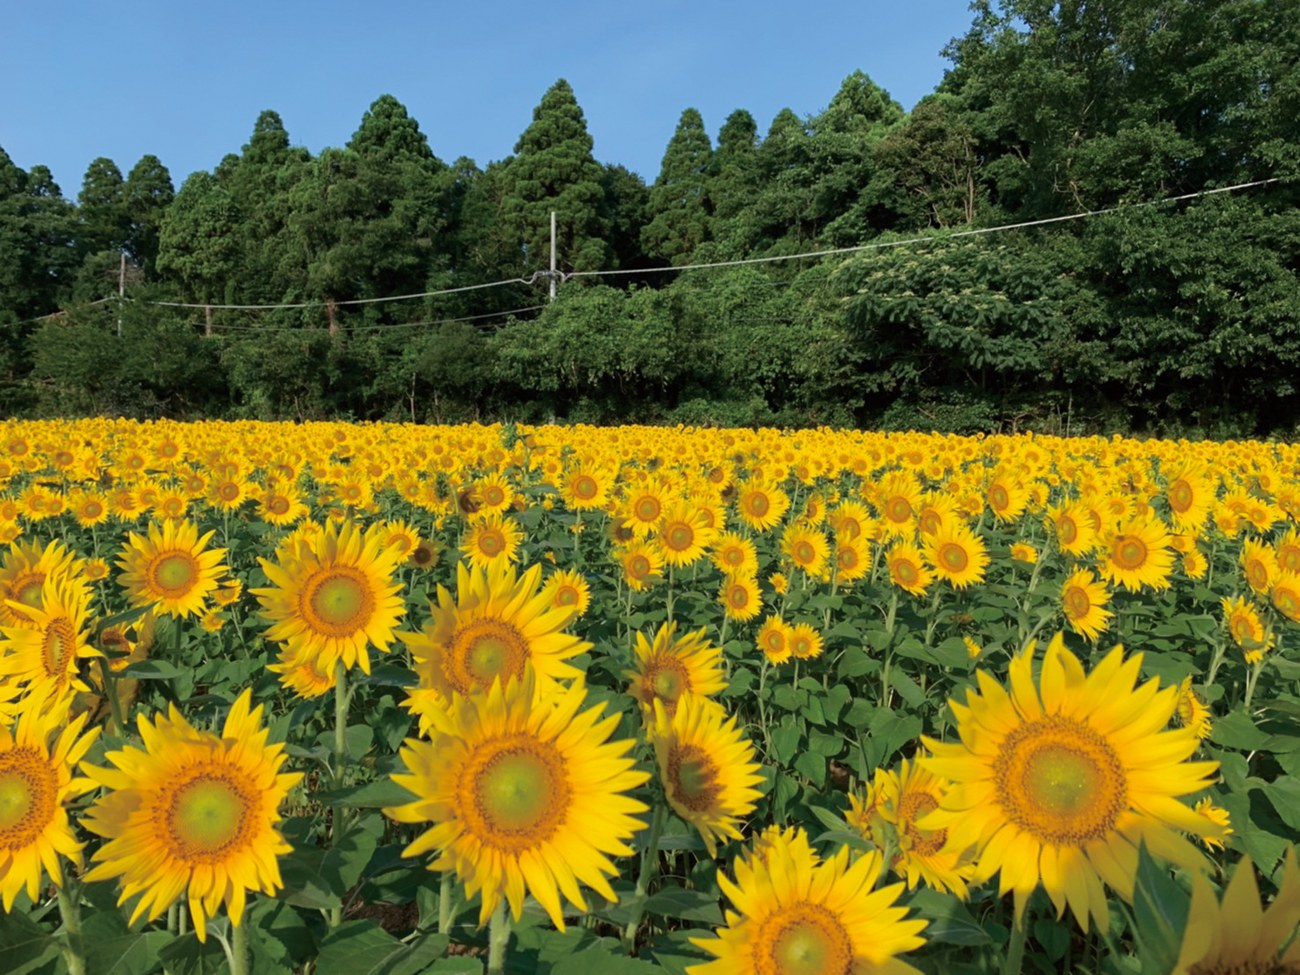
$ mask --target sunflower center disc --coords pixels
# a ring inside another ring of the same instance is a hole
[[[694,534],[690,527],[679,523],[672,526],[669,533],[669,541],[670,547],[676,551],[682,551],[689,548],[692,544],[694,539]]]
[[[184,788],[176,798],[171,823],[174,836],[189,849],[201,853],[212,853],[226,848],[240,833],[246,812],[245,799],[229,783],[219,780],[201,779]]]
[[[483,774],[479,782],[479,791],[486,814],[498,828],[514,832],[527,830],[535,826],[544,816],[547,810],[552,792],[551,773],[546,763],[537,756],[526,753],[501,755]]]
[[[1063,601],[1067,612],[1071,619],[1077,621],[1087,616],[1091,608],[1091,603],[1087,594],[1081,587],[1073,586],[1067,590]]]
[[[756,971],[769,975],[846,975],[852,970],[852,945],[845,927],[835,914],[820,905],[804,903],[792,906],[768,921],[758,935],[758,945],[755,953]]]
[[[769,502],[766,496],[760,494],[751,497],[749,504],[750,509],[753,514],[759,516],[766,515],[769,509]]]
[[[1067,518],[1062,520],[1058,527],[1058,534],[1062,542],[1067,545],[1075,542],[1078,536],[1078,526],[1072,519]]]
[[[718,778],[718,767],[711,757],[702,749],[694,745],[684,745],[674,749],[668,761],[669,777],[675,787],[676,797],[681,804],[694,811],[702,811],[710,808],[722,790]]]
[[[156,589],[169,596],[187,592],[194,585],[196,574],[196,566],[192,557],[184,553],[169,553],[156,560],[152,568],[151,577]]]
[[[25,777],[14,770],[0,774],[0,832],[9,830],[21,822],[31,811],[33,804],[33,797],[30,785]]]
[[[15,584],[13,591],[13,600],[30,607],[37,608],[42,608],[42,594],[45,577],[43,573],[21,577]]]
[[[1116,542],[1114,557],[1115,562],[1123,569],[1136,569],[1142,566],[1146,560],[1147,554],[1147,548],[1141,540],[1132,536],[1122,536]]]
[[[57,677],[65,672],[68,654],[74,648],[76,636],[71,622],[66,616],[60,616],[51,620],[47,625],[44,640],[44,646],[47,674]]]
[[[1169,489],[1169,501],[1171,508],[1180,513],[1185,513],[1191,506],[1193,498],[1193,493],[1190,487],[1185,481],[1179,480]]]
[[[334,635],[348,635],[365,625],[369,617],[368,607],[373,603],[368,587],[360,580],[335,569],[331,574],[317,585],[311,595],[311,607],[319,621]]]
[[[950,572],[959,572],[966,569],[969,561],[966,551],[962,546],[954,544],[945,544],[939,554],[939,559]]]
[[[527,643],[513,627],[501,620],[480,620],[468,624],[454,639],[454,645],[460,650],[456,656],[467,685],[460,690],[467,692],[474,688],[487,688],[499,677],[504,680],[511,676],[523,676],[525,662],[529,657]]]
[[[688,680],[674,660],[662,660],[652,664],[649,683],[655,696],[669,705],[674,704],[688,684]]]

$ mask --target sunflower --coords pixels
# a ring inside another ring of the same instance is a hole
[[[1097,531],[1086,504],[1079,502],[1067,502],[1057,507],[1049,508],[1046,514],[1045,523],[1055,532],[1058,549],[1065,554],[1077,557],[1083,556],[1094,550],[1097,544]]]
[[[1248,538],[1244,543],[1239,558],[1245,580],[1251,589],[1257,594],[1267,594],[1280,571],[1273,548]]]
[[[1203,553],[1197,548],[1193,547],[1183,554],[1181,561],[1182,570],[1189,579],[1197,580],[1205,577],[1208,571],[1208,561]]]
[[[627,585],[634,590],[641,591],[648,589],[662,581],[661,571],[665,561],[658,547],[641,541],[628,546],[618,553],[617,558],[623,570],[623,578]]]
[[[228,571],[222,560],[226,550],[205,548],[215,532],[199,537],[197,529],[190,521],[168,521],[160,527],[157,523],[150,524],[146,537],[130,533],[118,564],[123,571],[117,581],[126,591],[132,606],[149,606],[159,613],[167,613],[177,618],[200,614],[207,596],[217,588],[218,580]]]
[[[1013,560],[1023,562],[1027,564],[1035,564],[1038,560],[1038,552],[1032,545],[1017,543],[1010,546],[1010,555]]]
[[[244,477],[237,475],[218,475],[208,485],[206,496],[208,503],[219,510],[227,512],[237,510],[249,496],[250,482]]]
[[[793,628],[782,617],[769,615],[761,626],[756,637],[756,643],[770,664],[781,664],[789,660],[793,652],[790,645]]]
[[[24,607],[40,608],[45,583],[49,578],[69,575],[76,556],[61,541],[55,540],[41,547],[40,543],[27,544],[16,541],[5,555],[0,571],[0,626],[24,625],[30,623],[32,617]],[[23,605],[12,606],[16,602]]]
[[[1103,584],[1099,582],[1089,569],[1078,569],[1067,578],[1062,586],[1060,598],[1063,612],[1069,625],[1074,631],[1095,642],[1099,636],[1107,627],[1112,614],[1105,606],[1109,601],[1110,595]]]
[[[841,539],[837,541],[833,555],[835,563],[835,578],[838,584],[850,585],[862,578],[870,571],[871,564],[866,543],[855,539],[847,540]]]
[[[1000,872],[1000,894],[1015,891],[1015,916],[1019,923],[1030,895],[1041,882],[1060,915],[1068,905],[1085,932],[1091,918],[1104,933],[1110,918],[1103,882],[1131,900],[1140,844],[1144,842],[1154,855],[1191,869],[1205,867],[1205,860],[1178,831],[1217,837],[1221,831],[1175,798],[1205,789],[1218,769],[1218,762],[1186,762],[1200,744],[1191,729],[1164,730],[1177,705],[1177,688],[1159,689],[1158,679],[1134,688],[1143,662],[1141,653],[1124,660],[1122,647],[1115,647],[1088,675],[1058,633],[1046,651],[1037,685],[1033,675],[1034,644],[1010,664],[1010,693],[983,671],[978,671],[979,693],[968,693],[966,704],[950,701],[960,740],[950,743],[921,739],[935,757],[920,760],[923,768],[953,783],[939,808],[919,822],[925,829],[949,829],[949,841],[958,849],[976,846],[975,883]]]
[[[868,528],[873,522],[871,515],[863,505],[855,501],[848,501],[841,504],[829,513],[827,520],[840,540],[849,541],[865,536]]]
[[[107,519],[109,514],[109,507],[105,498],[100,494],[95,492],[79,491],[74,494],[70,500],[71,512],[82,527],[90,528],[101,523]]]
[[[430,713],[429,741],[408,739],[399,753],[409,774],[394,774],[393,780],[420,798],[405,805],[384,809],[397,822],[434,824],[402,852],[407,857],[435,851],[430,870],[453,871],[465,882],[467,897],[482,891],[480,922],[487,922],[504,895],[516,920],[521,916],[525,891],[531,892],[560,931],[565,930],[560,894],[584,913],[588,908],[578,886],[581,881],[609,901],[618,900],[607,879],[619,873],[608,857],[632,855],[626,841],[646,824],[634,817],[648,807],[624,794],[649,779],[627,755],[635,741],[607,741],[619,722],[618,714],[604,717],[601,704],[582,711],[586,696],[582,681],[539,698],[535,693],[529,668],[523,680],[494,681],[488,694],[456,698],[449,706]]]
[[[1300,575],[1292,574],[1284,574],[1279,576],[1273,585],[1270,594],[1270,598],[1273,605],[1282,615],[1294,622],[1300,623]]]
[[[741,573],[736,575],[726,574],[718,598],[728,619],[740,621],[751,619],[761,610],[761,598],[757,582],[753,576]]]
[[[277,663],[267,665],[267,670],[279,674],[281,684],[296,695],[306,699],[321,697],[335,688],[337,681],[337,668],[325,660],[312,656],[302,657],[296,654],[287,646],[282,646],[277,656]]]
[[[611,480],[607,472],[586,464],[579,464],[565,474],[560,485],[560,494],[569,508],[575,511],[601,509],[608,503],[608,492]]]
[[[1198,739],[1204,740],[1209,737],[1213,725],[1209,708],[1198,696],[1192,688],[1192,678],[1189,674],[1179,685],[1176,705],[1174,716],[1179,726],[1192,729]]]
[[[455,696],[487,691],[496,680],[523,676],[526,664],[532,663],[538,688],[549,691],[555,682],[580,676],[580,671],[565,661],[590,649],[591,645],[564,631],[577,615],[575,606],[555,607],[549,594],[541,589],[542,565],[534,565],[519,577],[508,564],[471,568],[462,563],[457,566],[456,597],[439,585],[436,604],[430,603],[431,619],[421,632],[398,634],[412,652],[412,666],[419,678],[419,687],[411,692],[408,706],[420,716],[422,732],[427,726],[433,712],[443,708]]]
[[[759,565],[755,546],[752,541],[729,531],[720,535],[713,542],[711,548],[711,559],[720,571],[726,574],[756,576]]]
[[[301,494],[295,487],[290,487],[265,488],[259,495],[255,514],[264,522],[278,526],[289,526],[310,514],[307,505],[303,502]]]
[[[551,575],[543,588],[543,594],[547,596],[553,608],[561,610],[572,610],[577,618],[585,614],[590,604],[590,588],[584,576],[575,570],[562,570]]]
[[[107,790],[80,821],[91,831],[109,840],[91,858],[98,864],[85,876],[88,883],[120,876],[123,888],[118,905],[141,893],[130,920],[155,919],[185,892],[197,936],[205,941],[207,923],[224,901],[232,925],[242,923],[248,888],[271,894],[282,885],[275,856],[292,851],[275,827],[280,818],[277,808],[302,775],[278,773],[285,759],[282,744],[266,745],[268,730],[260,727],[263,707],[250,710],[251,691],[245,690],[231,707],[220,736],[193,728],[172,704],[167,717],[137,718],[145,751],[132,746],[106,754],[115,768],[85,767],[88,777]]]
[[[439,552],[437,543],[430,539],[420,539],[407,555],[406,565],[423,570],[431,569],[438,562]]]
[[[789,647],[793,657],[800,660],[813,659],[820,656],[823,651],[823,637],[811,624],[805,623],[793,624],[789,638]]]
[[[741,521],[754,531],[767,532],[778,524],[790,505],[789,496],[779,488],[759,481],[751,481],[737,493],[737,512]]]
[[[1229,598],[1225,597],[1221,601],[1226,626],[1235,643],[1242,649],[1246,662],[1252,664],[1259,664],[1263,659],[1264,654],[1274,646],[1273,635],[1267,630],[1255,607],[1242,598],[1237,597]]]
[[[0,627],[0,678],[9,683],[26,685],[34,691],[46,692],[56,703],[75,690],[85,692],[91,689],[79,678],[78,669],[82,659],[103,656],[100,652],[88,644],[86,632],[88,593],[84,586],[65,577],[53,576],[44,582],[40,607],[27,609],[28,623],[21,625]]]
[[[53,884],[63,886],[59,855],[68,857],[80,868],[83,843],[78,842],[69,822],[65,804],[95,787],[88,779],[73,777],[73,772],[100,732],[96,728],[81,736],[88,714],[83,714],[65,724],[66,709],[58,707],[46,709],[40,697],[29,698],[15,726],[0,723],[0,893],[6,913],[11,911],[18,892],[24,889],[33,902],[39,901],[42,873],[47,871]]]
[[[807,843],[795,844],[778,835],[770,839],[763,856],[735,863],[736,883],[719,872],[717,881],[735,909],[726,911],[727,926],[716,931],[716,938],[690,938],[693,944],[714,956],[715,960],[686,968],[689,975],[798,975],[812,973],[904,975],[918,971],[895,956],[923,945],[923,920],[904,920],[906,909],[893,905],[903,888],[902,883],[874,889],[881,870],[881,854],[872,851],[850,862],[849,849],[843,846],[828,860],[816,863]]]
[[[469,529],[461,546],[462,553],[476,567],[485,568],[494,564],[518,561],[522,532],[518,529],[514,520],[493,512],[474,521]]]
[[[1248,855],[1238,863],[1220,901],[1207,877],[1199,874],[1193,878],[1192,894],[1174,975],[1259,975],[1264,972],[1285,975],[1300,970],[1300,940],[1294,937],[1300,918],[1300,869],[1297,865],[1295,848],[1287,850],[1278,893],[1267,909],[1262,911],[1253,861]]]
[[[475,492],[480,506],[478,514],[483,515],[496,513],[500,514],[509,509],[514,500],[514,491],[508,481],[501,477],[491,477],[478,480],[475,485]]]
[[[1024,511],[1030,500],[1029,493],[1020,482],[1004,470],[995,473],[989,484],[986,494],[986,504],[1000,522],[1011,522],[1018,518]]]
[[[918,763],[904,759],[898,771],[877,777],[877,803],[881,818],[893,827],[897,853],[889,865],[896,874],[904,877],[909,891],[922,882],[940,891],[951,891],[964,901],[967,896],[967,882],[973,871],[973,864],[964,855],[965,851],[948,843],[948,829],[929,830],[921,827],[918,822],[941,805],[949,787],[948,783],[926,770]]]
[[[829,554],[829,544],[825,535],[817,528],[798,522],[787,523],[782,535],[780,549],[785,559],[808,575],[815,576],[821,572]]]
[[[923,595],[933,580],[933,575],[923,560],[920,550],[912,542],[898,541],[891,547],[886,557],[886,562],[892,584],[914,595]]]
[[[711,545],[717,533],[701,516],[697,506],[689,502],[681,502],[666,510],[657,527],[656,544],[665,561],[670,565],[680,567],[691,565],[704,556],[706,548]]]
[[[1103,535],[1105,554],[1101,569],[1102,577],[1114,585],[1122,585],[1131,592],[1136,592],[1144,586],[1157,590],[1167,589],[1170,584],[1169,578],[1172,567],[1172,551],[1169,546],[1169,537],[1161,523],[1153,519],[1134,519]]]
[[[638,631],[634,650],[636,669],[622,673],[631,682],[627,692],[640,703],[647,718],[653,717],[656,701],[660,703],[670,718],[675,714],[678,700],[685,694],[704,697],[718,693],[727,686],[722,666],[721,650],[708,641],[705,627],[678,638],[676,622],[661,625],[651,641]]]
[[[971,584],[982,581],[989,559],[982,539],[971,531],[966,525],[958,523],[941,529],[927,540],[926,553],[936,575],[949,581],[953,586],[964,589]]]
[[[365,673],[371,672],[367,644],[386,653],[394,640],[394,628],[404,611],[399,585],[393,582],[393,573],[400,554],[383,546],[382,532],[374,528],[363,532],[350,520],[338,525],[331,524],[310,536],[301,536],[291,551],[279,553],[279,561],[258,560],[272,587],[251,590],[263,607],[260,616],[273,622],[265,637],[285,643],[295,658],[317,657],[321,668],[341,662],[347,669],[359,663]]]
[[[1281,538],[1277,542],[1275,546],[1275,556],[1280,572],[1300,575],[1300,534],[1294,526]]]
[[[685,823],[698,829],[711,858],[716,856],[718,839],[741,839],[736,822],[752,813],[760,793],[755,787],[764,780],[754,759],[754,748],[721,706],[708,698],[686,693],[678,699],[674,715],[669,716],[661,700],[655,700],[654,723],[650,733],[666,797],[672,809]]]
[[[655,485],[643,485],[629,496],[626,505],[620,510],[626,523],[636,538],[645,538],[656,528],[664,515],[667,504],[666,492],[662,487]]]
[[[1214,487],[1200,466],[1194,463],[1185,463],[1170,472],[1165,490],[1166,499],[1169,506],[1171,523],[1178,532],[1196,533],[1204,523],[1211,509],[1215,494]]]

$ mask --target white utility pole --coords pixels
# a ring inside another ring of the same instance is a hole
[[[556,296],[556,235],[556,211],[550,211],[550,262],[549,285],[549,300],[553,300]]]

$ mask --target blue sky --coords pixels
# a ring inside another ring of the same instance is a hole
[[[734,108],[749,109],[763,133],[782,106],[804,116],[824,109],[846,75],[862,68],[908,110],[939,83],[948,64],[939,51],[972,23],[966,0],[846,0],[620,3],[603,0],[433,2],[238,0],[213,3],[134,1],[124,4],[50,1],[7,5],[4,81],[0,89],[0,144],[22,168],[47,164],[66,195],[75,198],[88,164],[99,155],[112,158],[125,173],[146,152],[160,156],[178,186],[191,171],[214,168],[227,152],[239,152],[262,109],[279,111],[293,141],[313,152],[346,143],[373,99],[390,92],[417,118],[435,153],[448,162],[465,154],[482,165],[509,154],[547,88],[562,76],[573,86],[602,162],[621,163],[652,181],[683,108],[699,108],[712,137]]]

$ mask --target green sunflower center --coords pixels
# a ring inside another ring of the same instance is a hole
[[[471,621],[454,634],[451,641],[452,649],[448,677],[457,690],[462,693],[488,688],[498,677],[504,681],[510,677],[522,677],[525,664],[530,657],[530,646],[527,640],[512,624],[500,619],[485,618]]]
[[[308,581],[303,590],[305,598],[300,605],[301,616],[309,627],[318,633],[328,637],[350,637],[368,625],[375,608],[375,595],[369,581],[361,570],[352,566],[328,566],[321,569]]]
[[[0,848],[15,849],[31,845],[53,818],[56,804],[57,784],[56,776],[47,759],[34,746],[21,746],[0,754]]]
[[[200,567],[192,555],[187,552],[174,551],[157,556],[150,567],[149,576],[157,598],[175,598],[187,594],[197,583],[201,573]]]
[[[218,862],[232,851],[248,844],[254,823],[258,791],[239,769],[219,764],[198,766],[172,790],[165,790],[159,799],[159,815],[155,820],[161,828],[162,838],[175,858],[190,865]]]
[[[550,838],[564,822],[571,797],[566,761],[554,744],[524,733],[517,733],[479,744],[469,759],[457,793],[467,830],[478,840],[505,852],[516,853],[533,849]]]

